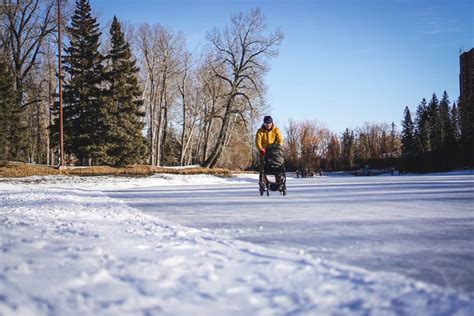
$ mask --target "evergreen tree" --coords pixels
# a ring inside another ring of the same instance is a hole
[[[452,151],[455,147],[456,139],[455,137],[454,126],[451,115],[450,104],[449,98],[445,90],[439,105],[439,114],[442,131],[441,132],[443,144],[443,150],[448,151]]]
[[[446,130],[445,151],[446,155],[449,159],[451,163],[451,167],[462,167],[462,155],[461,138],[460,119],[460,115],[458,109],[454,101],[453,106],[449,108],[449,113],[450,125]]]
[[[444,131],[442,123],[440,116],[439,106],[439,102],[437,97],[435,93],[433,93],[432,97],[428,105],[428,118],[430,125],[430,134],[429,132],[430,138],[431,150],[441,150],[443,147],[444,139]]]
[[[452,125],[453,132],[456,145],[460,145],[459,144],[461,140],[461,121],[460,116],[459,109],[455,102],[454,101],[452,108],[451,106],[450,114]]]
[[[343,161],[345,165],[345,167],[351,170],[354,168],[355,148],[355,141],[354,132],[346,128],[342,136],[342,140],[341,143],[342,147],[341,152]]]
[[[5,57],[0,55],[0,160],[4,160],[27,161],[27,151],[29,147],[28,140],[28,127],[25,113],[20,107],[16,101],[16,94],[14,88],[14,79]]]
[[[415,152],[415,127],[411,117],[411,113],[408,107],[406,107],[404,111],[404,119],[402,122],[402,151],[403,155],[413,155]]]
[[[114,15],[110,30],[110,51],[107,57],[106,78],[107,89],[105,94],[106,110],[106,131],[105,135],[106,153],[106,162],[115,165],[123,165],[139,163],[143,163],[146,158],[147,152],[146,140],[142,133],[144,124],[141,118],[146,115],[142,110],[143,102],[140,98],[142,93],[139,86],[137,78],[139,69],[135,66],[136,62],[132,55],[129,44],[126,41],[119,22]]]
[[[103,136],[105,129],[104,111],[102,107],[102,94],[101,85],[104,77],[102,64],[103,58],[99,51],[99,39],[101,34],[96,18],[92,17],[90,4],[88,0],[76,0],[76,6],[68,32],[69,36],[69,46],[65,48],[66,54],[64,58],[64,69],[66,73],[67,82],[64,86],[63,98],[64,102],[64,135],[65,153],[73,154],[81,164],[96,164],[105,156],[105,148],[102,135]],[[54,130],[60,121],[56,118]]]
[[[391,158],[392,158],[392,154],[398,151],[399,153],[399,142],[397,142],[397,139],[399,139],[399,136],[397,134],[397,130],[396,126],[394,122],[392,122],[391,125],[390,137],[389,144],[390,148],[389,150],[391,154]]]
[[[338,136],[331,136],[331,138],[328,145],[326,157],[332,171],[338,171],[339,167],[340,153],[341,150],[339,141],[337,137]]]
[[[431,151],[431,144],[430,140],[431,127],[429,119],[428,112],[427,103],[424,97],[417,108],[415,122],[415,139],[416,147],[415,149],[417,153],[428,152],[426,151]]]

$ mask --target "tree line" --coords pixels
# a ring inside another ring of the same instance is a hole
[[[291,121],[286,128],[285,146],[287,170],[294,171],[316,172],[320,170],[328,171],[355,170],[368,165],[372,168],[388,168],[394,166],[400,156],[400,150],[401,142],[399,133],[396,128],[395,124],[379,123],[366,123],[362,126],[354,129],[346,128],[344,132],[340,135],[331,131],[321,123],[316,121],[305,121],[299,122]]]
[[[360,169],[366,167],[378,169],[384,169],[393,168],[402,171],[423,172],[434,171],[443,171],[474,166],[474,96],[459,98],[458,102],[451,104],[448,94],[445,90],[440,101],[434,92],[429,102],[424,97],[416,108],[415,116],[413,117],[409,108],[405,107],[400,132],[395,123],[366,123],[361,127],[353,129],[346,128],[341,135],[332,132],[319,122],[313,121],[290,122],[286,127],[285,148],[287,169],[291,171],[299,170],[308,172],[350,170]]]
[[[457,103],[451,104],[448,95],[445,90],[440,100],[433,94],[429,102],[424,99],[418,104],[414,119],[408,107],[405,108],[402,124],[402,159],[400,163],[404,169],[421,171],[444,170],[474,165],[474,144],[473,140],[474,130],[474,118],[473,111],[474,107],[473,96],[460,98]]]
[[[62,79],[58,77],[56,0],[30,0],[2,8],[0,22],[0,159],[56,165],[59,157],[59,115],[58,92],[60,79],[63,89],[65,155],[69,163],[79,165],[110,165],[149,164],[154,166],[199,164],[206,167],[220,166],[241,169],[257,165],[258,157],[253,144],[254,134],[266,109],[264,78],[269,69],[269,61],[277,55],[283,36],[279,30],[268,32],[265,18],[259,9],[234,15],[226,27],[210,29],[206,37],[207,45],[199,52],[192,53],[187,49],[184,35],[157,24],[124,25],[115,16],[104,36],[88,0],[78,0],[74,3],[64,3],[59,21],[65,31]],[[408,106],[405,110],[400,132],[394,123],[370,123],[336,134],[317,121],[290,122],[286,127],[285,147],[288,170],[355,170],[367,165],[373,168],[395,168],[417,171],[445,170],[473,165],[473,138],[474,104],[472,97],[460,99],[451,105],[446,91],[440,101],[433,95],[430,101],[422,100],[413,118]]]
[[[251,163],[253,146],[253,127],[265,107],[265,75],[269,69],[269,60],[277,55],[283,36],[279,30],[268,32],[265,17],[259,9],[234,15],[226,27],[213,29],[207,33],[207,44],[201,52],[193,54],[187,49],[184,36],[157,24],[123,25],[115,16],[111,23],[108,34],[103,36],[88,0],[77,0],[72,8],[65,5],[60,22],[65,28],[65,42],[62,79],[58,77],[56,46],[56,1],[33,0],[19,2],[4,9],[1,16],[0,43],[0,124],[2,128],[0,138],[0,159],[52,164],[57,164],[59,155],[59,124],[58,81],[63,85],[64,153],[69,163],[80,165],[109,165],[148,164],[156,166],[200,164],[205,167],[224,166],[243,168]]]

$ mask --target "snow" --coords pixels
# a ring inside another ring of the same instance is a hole
[[[159,175],[143,178],[109,177],[36,177],[0,180],[0,315],[190,315],[314,315],[318,314],[357,315],[472,315],[474,308],[473,272],[474,218],[472,207],[474,188],[474,174],[393,177],[319,177],[311,179],[288,179],[289,196],[259,197],[254,174],[243,174],[230,179],[209,176]],[[455,280],[451,282],[437,280],[429,270],[435,268]],[[407,259],[406,264],[396,263],[398,255]]]

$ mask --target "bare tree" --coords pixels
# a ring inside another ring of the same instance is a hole
[[[299,130],[299,138],[301,149],[301,168],[310,169],[314,170],[319,168],[321,158],[326,156],[326,154],[330,140],[331,135],[328,129],[324,127],[321,123],[314,121],[306,121],[301,123]]]
[[[366,122],[363,127],[360,127],[356,129],[358,136],[358,142],[360,158],[365,161],[369,159],[382,159],[396,149],[396,139],[391,140],[391,136],[396,137],[391,129],[389,124],[385,123],[368,123]]]
[[[198,156],[201,163],[208,158],[211,147],[215,145],[215,140],[212,136],[219,132],[218,128],[221,126],[217,124],[222,123],[224,109],[223,104],[223,97],[225,89],[225,85],[224,82],[214,75],[215,67],[212,63],[213,57],[209,55],[206,55],[199,68],[197,71],[197,86],[200,92],[199,97],[202,110],[202,116],[200,122],[200,135],[198,139]]]
[[[300,122],[290,121],[289,125],[286,128],[286,140],[285,142],[287,166],[290,168],[304,170],[315,170],[319,169],[321,159],[327,156],[328,150],[330,146],[333,135],[324,125],[316,121],[304,121]]]
[[[181,60],[179,72],[175,82],[179,92],[179,100],[182,109],[181,114],[181,123],[180,152],[180,158],[179,156],[180,165],[184,165],[186,161],[191,159],[186,159],[186,155],[190,148],[199,117],[198,114],[200,102],[199,99],[199,92],[194,88],[195,84],[194,75],[191,63],[191,54],[184,50]]]
[[[268,68],[266,60],[278,54],[277,48],[283,39],[282,33],[277,31],[267,36],[263,34],[266,28],[266,20],[259,9],[254,9],[249,15],[239,14],[232,17],[230,26],[225,28],[222,32],[215,28],[207,37],[213,54],[214,59],[211,64],[213,75],[223,81],[226,85],[224,99],[224,110],[222,121],[215,145],[209,156],[203,163],[203,167],[215,167],[223,151],[230,128],[235,115],[240,116],[248,130],[246,114],[254,107],[255,96],[259,96],[262,101],[265,90],[263,80]]]
[[[25,81],[33,68],[38,66],[38,58],[44,41],[47,36],[54,32],[56,28],[56,20],[54,6],[55,0],[31,0],[29,1],[19,1],[2,15],[1,20],[2,25],[5,29],[6,33],[2,38],[2,46],[5,46],[10,52],[12,60],[12,71],[15,77],[15,88],[17,95],[17,102],[19,106],[25,107],[40,100],[31,97],[28,102],[24,102],[25,88]]]
[[[183,46],[184,40],[181,35],[175,34],[158,24],[151,26],[146,23],[138,27],[139,35],[136,44],[140,54],[141,69],[143,74],[144,84],[144,99],[148,109],[148,132],[151,150],[150,153],[150,165],[158,165],[162,164],[164,146],[167,139],[169,120],[170,107],[174,104],[174,100],[177,95],[175,81],[178,71],[179,57]]]
[[[140,26],[138,30],[139,36],[135,43],[140,53],[141,72],[143,73],[143,87],[144,85],[143,94],[143,98],[147,106],[148,124],[148,134],[150,150],[150,157],[149,159],[150,165],[155,165],[156,159],[156,150],[155,146],[156,132],[154,119],[155,117],[155,110],[157,106],[157,94],[156,92],[158,84],[158,80],[157,75],[159,63],[159,56],[155,49],[153,32],[149,24],[145,23]]]
[[[286,158],[285,156],[286,165],[291,169],[298,169],[299,161],[298,163],[299,152],[298,154],[299,148],[298,123],[290,119],[288,126],[286,126],[286,135],[284,144],[285,148]]]

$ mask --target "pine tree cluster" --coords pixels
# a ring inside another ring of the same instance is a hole
[[[64,67],[65,76],[64,80],[63,107],[65,153],[69,159],[74,160],[76,164],[85,165],[93,165],[102,164],[118,166],[145,162],[147,155],[146,140],[142,133],[144,126],[142,118],[145,114],[142,109],[143,103],[140,99],[141,93],[137,77],[139,69],[135,66],[136,62],[132,55],[130,47],[126,40],[119,21],[114,17],[110,30],[109,52],[105,56],[100,53],[100,35],[99,24],[91,13],[91,8],[88,0],[78,0],[70,25],[67,30],[69,35],[69,46],[65,48]],[[59,128],[59,118],[57,118],[52,127],[53,142],[57,143]],[[56,114],[59,109],[56,105]]]
[[[402,122],[402,140],[403,168],[409,170],[422,171],[449,170],[458,167],[473,165],[472,144],[472,131],[473,119],[468,116],[472,111],[473,103],[468,99],[460,99],[457,107],[456,103],[450,104],[448,95],[445,91],[440,102],[434,92],[429,102],[424,99],[418,104],[414,120],[408,107],[404,109],[404,118]]]

